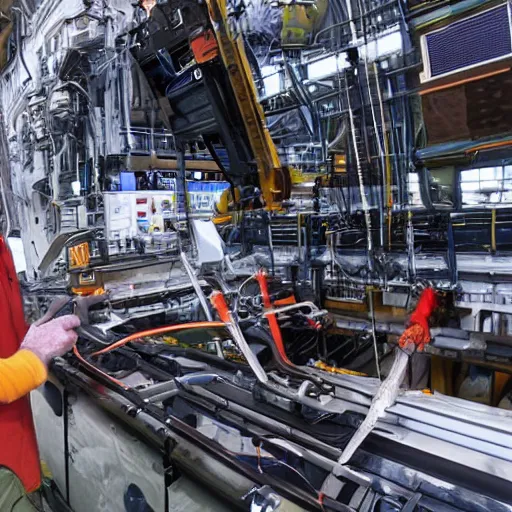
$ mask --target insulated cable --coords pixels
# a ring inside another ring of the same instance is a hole
[[[91,371],[107,379],[113,383],[121,387],[126,390],[131,388],[127,385],[104,372],[92,364],[85,360],[85,359],[79,352],[76,346],[73,349],[73,353],[80,363]]]
[[[91,356],[98,356],[107,353],[125,345],[131,341],[135,341],[148,336],[156,335],[183,330],[215,328],[228,328],[224,322],[209,322],[205,321],[203,322],[194,322],[151,329],[136,333],[128,336],[99,351],[93,353]]]

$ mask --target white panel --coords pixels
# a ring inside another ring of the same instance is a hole
[[[197,259],[197,263],[200,265],[204,263],[218,263],[224,260],[223,242],[213,222],[195,219],[194,219],[189,222],[191,222],[196,242],[198,254]]]
[[[64,425],[63,416],[60,417],[55,414],[42,394],[40,387],[39,389],[31,393],[30,397],[39,448],[40,457],[48,466],[52,474],[52,476],[63,496],[65,496],[65,470],[64,439]]]
[[[71,409],[69,424],[69,446],[71,457],[69,468],[70,492],[70,504],[74,512],[125,512],[124,497],[129,485],[134,484],[141,490],[148,504],[157,512],[165,510],[165,493],[162,455],[128,432],[114,419],[106,414],[91,400],[85,394],[80,394]]]
[[[22,272],[26,270],[26,263],[23,245],[22,238],[8,237],[8,244],[11,250],[15,266],[16,272],[18,273]]]
[[[349,67],[345,52],[336,56],[335,54],[307,65],[308,80],[315,80],[332,75],[341,70]]]

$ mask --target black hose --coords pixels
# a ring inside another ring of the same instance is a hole
[[[22,49],[21,28],[21,20],[22,22],[21,15],[22,13],[20,8],[16,7],[12,7],[12,11],[19,12],[21,16],[16,16],[16,30],[17,50],[19,53],[21,61],[29,77],[23,82],[23,86],[28,82],[33,80],[32,76],[24,58]]]

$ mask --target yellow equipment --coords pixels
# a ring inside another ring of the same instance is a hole
[[[309,43],[313,34],[320,25],[325,15],[328,4],[328,0],[317,0],[315,4],[307,5],[294,4],[285,6],[283,14],[283,27],[281,33],[281,39],[283,47],[303,46]]]
[[[245,52],[242,39],[238,37],[233,37],[227,19],[227,12],[225,0],[207,0],[209,12],[216,37],[220,56],[228,72],[233,91],[244,122],[247,134],[256,162],[262,194],[267,209],[280,209],[281,201],[289,196],[290,188],[290,181],[288,169],[282,167],[276,148],[267,128],[263,110],[258,100],[255,86],[250,68]]]

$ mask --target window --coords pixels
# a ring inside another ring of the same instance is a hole
[[[453,184],[455,175],[455,171],[454,167],[450,166],[449,167],[445,167],[433,169],[429,169],[430,180],[429,181],[429,191],[431,199],[434,204],[449,206],[453,206]]]
[[[461,171],[460,178],[462,201],[463,206],[485,205],[488,204],[494,205],[504,203],[512,203],[512,166],[499,166],[465,170]]]
[[[425,192],[428,192],[430,202],[436,207],[445,208],[451,208],[453,205],[452,196],[454,172],[454,167],[443,167],[430,170],[425,168],[426,176],[426,183],[429,185]],[[416,173],[408,173],[408,184],[409,204],[412,206],[424,206],[423,200],[421,196],[420,187],[420,174]]]

